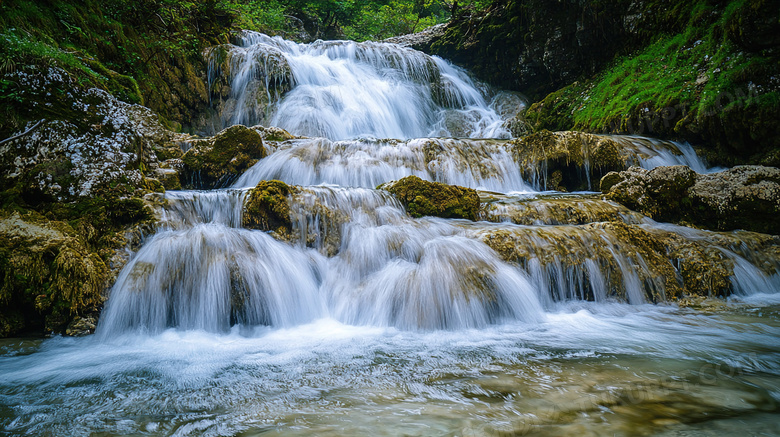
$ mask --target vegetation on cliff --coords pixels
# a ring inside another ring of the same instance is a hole
[[[693,2],[679,2],[666,0],[619,1],[609,5],[595,1],[561,3],[538,0],[498,0],[482,14],[463,14],[451,23],[442,37],[432,43],[431,51],[470,68],[482,78],[500,86],[527,93],[538,102],[529,108],[527,117],[537,129],[578,130],[683,138],[706,146],[711,150],[711,161],[733,165],[737,163],[780,164],[780,140],[773,122],[780,111],[780,82],[777,77],[780,66],[780,24],[777,6],[769,0],[747,1],[698,0]]]

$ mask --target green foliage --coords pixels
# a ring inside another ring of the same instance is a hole
[[[731,2],[724,10],[719,10],[705,0],[684,5],[689,10],[677,11],[678,16],[689,17],[689,21],[678,31],[654,33],[652,43],[635,52],[617,59],[593,78],[573,83],[549,95],[529,109],[527,118],[539,128],[555,130],[573,129],[600,132],[623,132],[641,134],[697,136],[704,132],[705,140],[715,142],[726,155],[732,155],[746,143],[755,143],[764,130],[769,129],[768,121],[772,114],[780,113],[780,93],[767,81],[780,67],[779,58],[770,51],[749,51],[739,45],[728,26],[752,4],[743,0]],[[737,134],[745,129],[745,125],[751,125],[749,133]]]
[[[299,40],[301,28],[315,38],[329,39],[340,38],[351,39],[356,41],[377,40],[422,30],[426,27],[446,21],[450,15],[451,4],[440,0],[296,0],[284,2],[279,0],[223,0],[222,7],[236,12],[238,26],[245,29],[254,30]]]

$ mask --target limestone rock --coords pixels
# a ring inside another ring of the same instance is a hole
[[[386,39],[382,42],[393,43],[405,47],[410,47],[416,50],[427,51],[434,40],[443,36],[447,25],[443,23],[432,26],[418,32],[411,34],[403,35]]]
[[[15,80],[39,94],[53,93],[47,90],[65,89],[70,90],[58,99],[52,99],[42,104],[45,108],[29,108],[30,114],[45,117],[46,121],[26,135],[0,145],[0,172],[7,185],[18,185],[22,190],[58,201],[65,201],[89,197],[107,190],[117,191],[119,185],[128,194],[137,189],[144,189],[144,176],[157,165],[156,149],[171,142],[173,134],[162,127],[156,114],[147,108],[122,102],[105,91],[95,88],[84,89],[73,85],[67,73],[57,68],[51,68],[47,71],[31,74],[19,71]],[[36,121],[28,124],[19,134],[36,125]],[[30,106],[42,105],[33,101]]]
[[[445,218],[459,218],[476,220],[479,209],[480,201],[476,190],[442,183],[425,181],[416,176],[409,176],[396,181],[381,185],[379,188],[388,191],[396,196],[406,208],[408,213],[413,217],[434,216]]]
[[[771,234],[780,234],[780,222],[777,218],[780,214],[780,168],[753,166],[739,166],[722,172],[701,175],[684,166],[670,166],[646,170],[634,167],[626,171],[606,175],[602,180],[601,188],[608,198],[660,221],[687,222],[702,227],[715,230],[742,229]]]

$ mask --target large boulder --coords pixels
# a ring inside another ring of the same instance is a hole
[[[780,175],[780,169],[772,167],[752,166],[740,166],[721,172],[702,175],[694,172],[686,166],[669,166],[649,170],[633,167],[626,171],[607,174],[601,181],[601,190],[608,198],[660,221],[684,222],[712,230],[725,230],[742,229],[771,234],[780,234]]]
[[[116,194],[127,195],[138,189],[145,190],[150,185],[146,179],[154,177],[153,171],[158,165],[157,150],[173,147],[176,135],[162,127],[157,115],[143,106],[125,103],[103,90],[95,88],[82,88],[74,85],[67,73],[56,67],[34,74],[24,74],[17,72],[20,83],[29,89],[30,98],[27,114],[35,119],[0,143],[0,182],[5,189],[14,188],[28,197],[36,197],[40,200],[69,201],[89,197],[110,191]],[[59,99],[50,99],[44,103],[35,102],[31,96],[59,94]],[[64,95],[57,89],[69,89]]]
[[[394,194],[406,208],[409,215],[413,217],[432,216],[447,218],[458,218],[476,220],[480,204],[480,200],[476,190],[468,188],[423,180],[416,176],[409,176],[399,180],[381,185],[379,188]]]
[[[182,186],[187,188],[204,189],[219,188],[229,186],[247,169],[266,156],[266,152],[261,134],[254,130],[242,125],[235,125],[223,130],[211,138],[191,141],[189,148],[182,158],[183,166],[181,176]]]

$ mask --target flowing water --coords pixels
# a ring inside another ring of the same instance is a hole
[[[249,33],[240,47],[231,47],[232,122],[256,123],[262,111],[295,134],[320,134],[330,138],[297,139],[269,145],[270,153],[227,190],[166,192],[158,227],[120,272],[95,334],[86,338],[14,339],[0,341],[0,435],[167,435],[247,436],[264,435],[595,435],[780,435],[780,261],[766,250],[778,243],[751,233],[717,233],[658,223],[590,193],[539,192],[534,181],[525,181],[505,139],[416,138],[453,133],[441,127],[453,112],[477,121],[466,136],[507,137],[499,109],[467,75],[444,62],[407,49],[375,43],[324,42],[302,45]],[[409,217],[396,199],[375,186],[408,175],[481,189],[481,221]],[[696,310],[665,302],[675,286],[686,281],[684,257],[674,258],[674,269],[658,272],[659,256],[641,246],[644,236],[659,236],[730,269],[731,302],[705,301]],[[299,187],[289,198],[292,233],[282,241],[263,231],[241,229],[243,204],[251,186],[271,177]],[[631,162],[647,168],[681,162],[710,171],[688,146],[632,137],[617,137],[635,152]],[[257,108],[249,89],[268,91],[274,82],[292,84],[284,94],[266,96],[267,107]],[[277,70],[293,75],[288,80],[274,76]],[[434,87],[445,87],[445,100]]]

